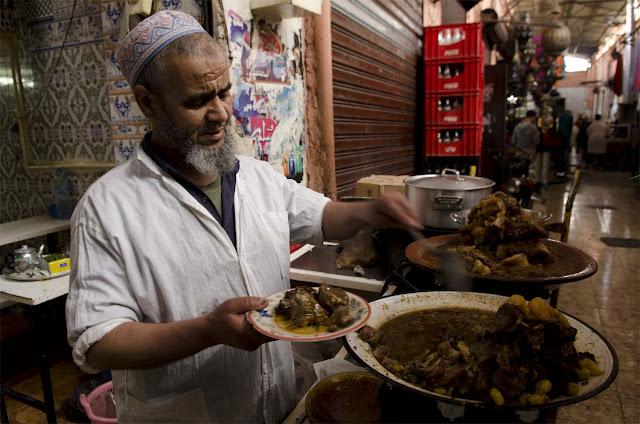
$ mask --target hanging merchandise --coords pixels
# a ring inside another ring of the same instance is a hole
[[[568,27],[559,21],[560,12],[558,8],[551,13],[551,24],[547,27],[546,27],[542,33],[541,45],[546,53],[553,58],[559,55],[569,46],[571,39],[571,33]]]
[[[623,95],[623,62],[622,55],[618,52],[614,50],[612,53],[612,57],[616,60],[616,67],[613,79],[612,87],[612,91],[618,96]]]

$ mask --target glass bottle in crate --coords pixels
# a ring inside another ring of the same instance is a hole
[[[443,67],[442,78],[444,78],[446,79],[451,77],[451,73],[450,69],[448,65],[444,65]]]

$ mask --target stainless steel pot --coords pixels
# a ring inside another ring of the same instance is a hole
[[[471,209],[484,198],[490,195],[495,182],[485,178],[460,175],[459,171],[448,169],[444,169],[441,174],[432,174],[409,177],[405,181],[408,199],[415,206],[420,220],[423,225],[430,228],[447,229],[459,229],[459,225],[449,217],[453,212]],[[454,174],[446,174],[449,172]]]

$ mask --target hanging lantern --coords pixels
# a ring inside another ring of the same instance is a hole
[[[546,28],[544,30],[542,34],[542,46],[545,52],[552,57],[556,57],[561,53],[569,46],[571,39],[571,33],[569,28],[559,21],[559,11],[557,10],[552,13],[552,23]]]

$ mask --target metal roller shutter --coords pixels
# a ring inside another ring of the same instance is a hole
[[[417,78],[422,48],[422,0],[333,0],[332,5],[332,34],[335,160],[338,197],[353,194],[356,181],[362,177],[374,174],[412,174],[415,168],[416,122],[420,98]]]

